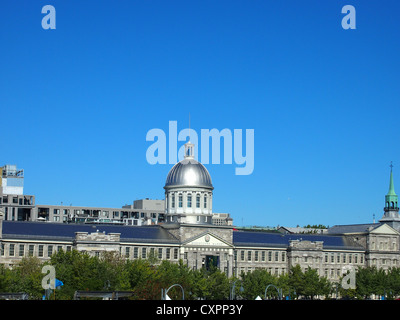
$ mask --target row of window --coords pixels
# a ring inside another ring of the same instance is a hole
[[[47,245],[41,244],[37,245],[31,244],[18,244],[10,243],[8,244],[2,243],[0,247],[0,256],[16,257],[35,256],[45,258],[50,258],[52,254],[62,249],[68,251],[72,251],[72,246],[54,245]],[[165,259],[168,260],[174,259],[175,260],[179,260],[179,252],[178,248],[158,248],[136,247],[127,247],[123,248],[121,247],[119,252],[129,259],[140,259],[138,258],[146,259],[151,257],[155,257],[161,260]]]
[[[380,241],[378,245],[375,241],[371,241],[371,250],[397,250],[397,244],[395,240],[391,242],[393,243],[391,244],[390,244],[386,241]]]
[[[60,221],[60,217],[64,216],[63,220],[69,216],[73,217],[82,215],[86,215],[92,217],[117,218],[134,218],[138,219],[147,217],[156,218],[163,213],[154,212],[150,213],[135,211],[114,211],[91,209],[66,209],[54,208],[52,209],[44,207],[38,207],[38,215],[43,217],[47,217],[52,212],[53,216],[58,218],[58,220],[54,219],[54,221]]]
[[[375,259],[371,259],[371,264],[374,266],[381,265],[394,266],[398,266],[398,260],[396,259],[390,260],[392,259],[379,259],[373,258]]]
[[[255,270],[266,270],[271,274],[277,276],[279,276],[284,274],[288,271],[287,270],[286,268],[280,268],[274,267],[276,268],[268,267],[269,268],[263,267],[241,267],[239,268],[234,268],[234,273],[236,276],[240,276],[242,273],[246,273],[251,272]]]
[[[32,205],[34,204],[34,200],[32,196],[27,197],[25,196],[14,196],[2,195],[4,196],[0,197],[0,204],[7,204],[9,203],[21,205]]]
[[[348,253],[350,254],[340,253],[333,253],[329,254],[325,254],[325,263],[353,263],[357,264],[358,263],[363,264],[364,262],[364,255],[362,254],[354,254]]]
[[[172,260],[170,259],[179,260],[179,253],[178,248],[158,248],[136,247],[132,247],[128,246],[124,248],[120,247],[120,253],[124,255],[128,259],[137,259],[157,258],[161,260]]]
[[[239,250],[239,257],[238,258],[238,253],[236,250],[235,253],[235,257],[234,257],[236,261],[249,261],[260,262],[258,261],[264,262],[269,261],[267,262],[272,262],[272,261],[276,262],[280,261],[281,262],[285,262],[286,260],[286,253],[283,251],[269,251],[261,250],[263,251],[254,250],[256,251],[250,250]]]
[[[201,198],[200,194],[196,194],[195,199],[195,206],[196,208],[200,208],[201,206]],[[186,199],[187,205],[186,203],[187,208],[192,208],[192,194],[188,194],[186,198]],[[178,208],[182,208],[183,206],[183,194],[179,193],[178,196]],[[175,194],[171,194],[171,208],[175,208],[176,206],[176,199]],[[207,209],[207,199],[208,199],[207,195],[204,195],[203,200],[203,208]]]
[[[62,249],[67,251],[71,251],[72,246],[55,245],[45,245],[39,244],[41,245],[27,244],[14,244],[12,243],[8,244],[8,248],[6,251],[6,247],[3,242],[0,247],[0,255],[5,257],[7,252],[8,257],[16,257],[33,256],[50,258],[52,254]]]

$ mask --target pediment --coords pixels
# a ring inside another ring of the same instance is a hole
[[[183,245],[188,246],[195,246],[210,247],[229,248],[233,247],[233,245],[223,240],[219,237],[209,232],[206,232],[186,240],[183,244]]]
[[[376,228],[369,233],[374,234],[388,234],[399,235],[399,232],[394,229],[388,225],[386,224],[382,224],[382,225]]]

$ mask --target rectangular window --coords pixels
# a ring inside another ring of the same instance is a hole
[[[172,195],[171,207],[174,208],[175,208],[175,195]]]
[[[278,261],[279,259],[279,252],[275,252],[275,261]]]
[[[51,256],[53,253],[53,246],[51,245],[48,246],[48,251],[47,256],[50,257],[51,257]]]
[[[266,258],[265,251],[262,251],[262,257],[261,258],[264,263]]]
[[[29,247],[29,256],[33,256],[34,254],[34,245],[29,245],[28,249]]]
[[[168,248],[166,250],[166,259],[169,260],[170,258],[170,250],[172,249]]]
[[[205,194],[204,199],[204,208],[207,208],[207,197]]]
[[[268,261],[272,261],[272,252],[270,251],[268,251]]]
[[[257,251],[255,251],[255,261],[259,261],[259,252]]]
[[[125,257],[128,258],[130,257],[130,249],[131,248],[127,247],[125,249]]]
[[[245,251],[243,250],[241,250],[241,261],[244,261],[245,259]]]
[[[19,246],[19,255],[20,257],[24,256],[24,246],[25,245],[21,244]]]
[[[160,248],[158,250],[158,259],[162,260],[163,256],[163,250],[164,249]]]
[[[176,247],[174,250],[174,259],[177,260],[178,258],[178,250]]]
[[[252,259],[252,252],[250,251],[248,251],[247,261],[251,261]]]
[[[38,248],[38,255],[39,257],[43,257],[43,251],[44,245],[39,245]]]
[[[142,248],[142,256],[141,254],[142,259],[146,259],[146,255],[147,251],[146,253],[146,248]]]
[[[9,247],[9,256],[14,256],[15,252],[15,244],[10,244]]]
[[[179,208],[182,208],[183,206],[183,197],[184,196],[180,195],[178,197],[178,204]]]
[[[138,259],[138,247],[134,247],[134,251],[133,256],[134,259]]]

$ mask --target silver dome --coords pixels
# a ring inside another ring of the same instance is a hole
[[[207,169],[201,163],[197,161],[192,158],[187,158],[175,164],[168,174],[164,188],[175,186],[189,186],[210,188],[213,189],[213,187],[210,175]]]

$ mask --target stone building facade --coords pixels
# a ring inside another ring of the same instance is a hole
[[[193,159],[188,144],[185,159],[172,169],[168,175],[165,187],[166,199],[164,203],[163,222],[150,225],[125,225],[90,223],[71,223],[36,221],[17,221],[5,219],[5,213],[0,211],[0,263],[11,267],[27,256],[35,256],[44,261],[49,260],[52,254],[59,250],[69,251],[76,250],[99,256],[104,252],[116,252],[126,259],[145,259],[150,257],[175,262],[181,260],[191,268],[196,269],[214,266],[219,268],[229,276],[236,276],[259,269],[264,269],[277,276],[287,273],[292,266],[299,265],[304,271],[308,268],[316,269],[320,276],[325,276],[332,281],[339,281],[340,277],[350,268],[373,266],[386,270],[392,267],[400,267],[400,245],[399,241],[397,196],[394,191],[393,178],[391,171],[389,192],[385,199],[384,216],[380,222],[371,224],[345,225],[334,226],[320,234],[299,234],[288,232],[250,230],[235,228],[231,222],[223,225],[212,224],[212,204],[213,188],[210,175],[203,165]]]

